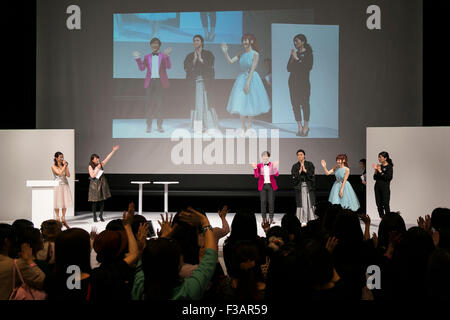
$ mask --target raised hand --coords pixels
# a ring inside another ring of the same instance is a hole
[[[171,214],[169,219],[168,214],[168,212],[165,212],[165,219],[163,215],[164,214],[160,214],[161,218],[161,221],[158,220],[158,224],[160,225],[161,229],[161,231],[158,230],[157,232],[159,237],[166,237],[173,231],[172,224],[173,215]]]
[[[372,164],[372,168],[375,170],[378,170],[378,168],[377,164]]]
[[[326,168],[326,164],[325,160],[321,160],[321,163],[322,167]]]
[[[171,53],[172,49],[173,48],[168,47],[170,48],[166,48],[164,51],[164,52],[167,56]]]
[[[128,211],[123,211],[123,225],[125,226],[130,225],[131,227],[132,222],[133,222],[135,210],[134,204],[135,203],[131,202],[128,207]]]
[[[97,236],[97,229],[94,225],[92,228],[91,226],[90,236],[90,240],[93,241],[94,241],[96,236]]]
[[[378,246],[379,241],[378,240],[377,234],[374,232],[372,235],[372,239],[374,247],[377,248]]]
[[[333,236],[334,237],[329,237],[325,246],[325,248],[330,252],[328,253],[333,253],[334,250],[338,243],[338,239],[337,238]]]
[[[228,48],[226,43],[222,43],[221,46],[222,51],[225,53],[228,51]]]
[[[146,246],[146,240],[148,232],[148,224],[146,223],[141,223],[139,227],[138,232],[136,238],[137,243],[139,252],[140,254],[141,255]]]
[[[268,219],[267,218],[263,218],[261,225],[261,226],[266,234],[267,234],[268,230],[269,232],[270,227],[270,223]]]
[[[197,211],[190,207],[185,211],[180,212],[180,220],[192,226],[199,227],[203,226],[201,225],[209,224],[209,221],[206,216]]]
[[[366,214],[361,214],[363,215],[359,215],[359,218],[363,221],[365,225],[370,225],[371,221],[370,216]]]
[[[117,151],[119,149],[119,145],[117,145],[113,147],[113,151]]]
[[[257,164],[255,163],[251,163],[251,164],[253,168],[253,169],[257,169]]]
[[[140,53],[137,51],[133,51],[132,54],[135,59],[141,58],[140,57]]]
[[[273,162],[273,164],[274,168],[278,168],[279,164],[279,160],[277,160]]]
[[[229,211],[228,206],[226,205],[222,208],[223,209],[219,211],[218,214],[221,219],[224,219]]]

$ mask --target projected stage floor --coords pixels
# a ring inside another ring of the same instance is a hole
[[[158,132],[155,119],[153,122],[152,130],[150,133],[146,132],[146,119],[113,119],[113,129],[112,138],[171,138],[173,132],[177,129],[183,129],[187,130],[191,133],[195,133],[191,128],[191,123],[190,119],[164,119],[163,126],[165,132]],[[306,138],[297,136],[297,123],[274,124],[267,122],[255,120],[252,127],[257,132],[261,129],[267,130],[267,137],[271,138],[271,129],[278,129],[279,138]],[[235,130],[240,128],[241,124],[239,119],[220,119],[219,122],[221,127],[220,129],[225,138],[236,138],[240,134]],[[310,125],[310,130],[307,138],[338,138],[338,133],[335,129]],[[235,131],[233,132],[227,132],[227,128]],[[208,136],[208,132],[203,132],[204,136]]]

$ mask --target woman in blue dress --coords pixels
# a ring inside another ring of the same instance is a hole
[[[333,204],[340,204],[342,208],[349,209],[353,211],[357,211],[360,206],[358,199],[351,185],[347,180],[351,171],[348,167],[348,157],[344,154],[339,154],[336,158],[336,164],[331,170],[327,170],[325,160],[321,160],[321,163],[326,175],[335,174],[336,180],[333,185],[330,193],[328,201]]]
[[[251,34],[243,34],[242,41],[243,50],[231,59],[228,53],[228,48],[226,44],[222,44],[222,49],[226,59],[229,64],[239,61],[241,71],[234,84],[227,105],[227,111],[232,114],[239,114],[242,128],[244,132],[252,127],[254,117],[263,113],[267,113],[270,109],[270,102],[263,83],[260,76],[255,70],[259,60],[259,55],[255,36]],[[248,124],[246,127],[246,119],[248,119]]]

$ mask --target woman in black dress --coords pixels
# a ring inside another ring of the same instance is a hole
[[[375,171],[373,177],[376,182],[374,187],[375,193],[375,198],[379,216],[381,219],[385,213],[390,213],[390,182],[393,177],[393,163],[389,156],[388,152],[381,151],[378,156],[379,164],[374,164],[372,165]]]
[[[290,72],[289,81],[289,86],[291,102],[298,128],[297,136],[307,136],[309,132],[310,106],[310,82],[309,77],[313,64],[313,54],[311,46],[307,42],[305,35],[299,34],[293,38],[294,45],[296,49],[291,49],[291,55],[288,62],[287,67],[288,72]],[[303,110],[304,124],[302,126],[302,117],[300,108]]]

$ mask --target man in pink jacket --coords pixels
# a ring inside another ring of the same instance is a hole
[[[275,178],[279,175],[278,166],[278,161],[273,162],[269,162],[270,154],[267,150],[262,153],[262,163],[257,163],[259,164],[252,163],[254,170],[254,176],[259,179],[258,182],[258,190],[260,193],[261,208],[261,212],[263,220],[266,220],[267,202],[269,209],[269,221],[271,225],[273,223],[274,211],[274,204],[275,196],[274,192],[278,189]]]
[[[170,86],[168,81],[167,70],[171,68],[171,63],[169,55],[171,51],[171,48],[167,48],[164,53],[158,52],[161,46],[161,42],[157,37],[150,40],[150,46],[152,49],[152,53],[145,56],[143,60],[141,58],[139,52],[133,52],[133,55],[138,65],[140,71],[147,69],[145,81],[146,99],[146,109],[147,127],[146,132],[151,132],[153,119],[157,117],[157,127],[159,132],[164,132],[162,125],[163,121],[162,114],[162,108],[164,93],[166,89]]]

